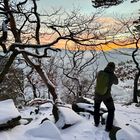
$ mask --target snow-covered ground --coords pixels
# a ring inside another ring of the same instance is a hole
[[[61,129],[57,127],[58,126],[54,123],[54,119],[52,113],[52,106],[50,103],[46,103],[40,108],[40,112],[36,115],[34,112],[35,107],[26,107],[20,110],[20,113],[22,117],[21,121],[21,125],[16,126],[12,129],[3,131],[0,132],[0,140],[109,140],[109,133],[105,131],[104,132],[105,126],[106,125],[99,125],[99,127],[95,127],[94,125],[94,121],[92,116],[90,116],[90,118],[80,116],[73,113],[70,112],[72,111],[67,110],[67,119],[71,120],[78,120],[80,121],[75,121],[74,125],[65,129]],[[120,104],[115,104],[116,109],[115,116],[114,125],[122,128],[117,132],[116,136],[117,140],[139,140],[140,138],[140,107],[136,107],[135,104],[133,104],[128,106]],[[28,124],[26,118],[32,118],[33,120],[29,123]],[[44,121],[41,125],[41,122],[44,118],[49,118],[49,120]],[[4,104],[1,103],[1,107],[4,107]],[[15,111],[13,109],[13,115]],[[9,107],[9,112],[11,111]],[[30,112],[32,111],[33,113]]]
[[[35,107],[23,107],[25,108],[19,110],[19,112],[18,113],[16,109],[10,109],[14,106],[13,105],[12,103],[8,101],[9,102],[5,104],[5,102],[0,102],[0,124],[3,123],[10,117],[21,115],[22,119],[20,121],[21,124],[11,129],[7,130],[0,131],[0,140],[109,140],[109,133],[104,130],[105,129],[105,125],[99,125],[99,127],[95,127],[94,124],[93,116],[90,116],[90,118],[85,116],[81,116],[77,114],[72,112],[72,110],[67,109],[63,109],[62,112],[62,116],[64,112],[66,118],[64,119],[58,120],[60,121],[55,124],[54,122],[54,118],[52,114],[52,107],[53,107],[52,103],[46,103],[41,106],[40,105],[40,110],[38,114],[35,114]],[[115,103],[116,110],[115,113],[114,125],[119,127],[121,128],[116,134],[116,139],[119,140],[139,140],[140,138],[140,107],[136,107],[135,104],[129,105],[127,106],[123,104],[132,100],[132,89],[124,89],[123,87],[128,84],[130,85],[133,84],[133,81],[126,81],[124,82],[120,82],[118,86],[113,86],[112,91],[112,93]],[[119,56],[115,53],[110,61],[120,62],[122,60],[124,61],[123,57],[117,57]],[[61,129],[60,125],[63,125],[64,121],[67,122],[71,122],[75,123],[71,126],[65,129]],[[105,60],[101,59],[100,63],[99,61],[100,66],[103,66],[107,64],[105,64]],[[44,118],[48,118],[50,120],[47,120],[42,123],[41,122]],[[126,56],[125,61],[131,58]]]

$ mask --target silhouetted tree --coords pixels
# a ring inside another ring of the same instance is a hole
[[[133,97],[133,101],[137,103],[138,102],[138,98],[137,98],[139,90],[138,87],[138,83],[140,75],[140,67],[137,57],[138,53],[137,55],[139,49],[140,35],[140,16],[139,19],[134,21],[133,24],[134,22],[134,30],[133,28],[134,36],[135,41],[136,39],[135,44],[136,47],[132,54],[132,57],[137,69],[137,71],[135,75],[134,84],[134,90]]]
[[[92,2],[93,7],[97,8],[101,7],[108,8],[108,7],[118,5],[124,2],[126,0],[91,0]],[[131,3],[137,2],[140,0],[131,0]]]

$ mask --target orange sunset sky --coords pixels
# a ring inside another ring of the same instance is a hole
[[[74,50],[78,49],[83,50],[101,50],[108,51],[113,49],[124,48],[135,48],[136,46],[136,45],[131,43],[131,42],[127,40],[127,35],[123,34],[118,34],[120,35],[116,36],[116,39],[122,40],[123,39],[125,43],[125,44],[124,46],[121,42],[117,41],[119,43],[116,43],[121,45],[117,45],[114,43],[108,43],[107,45],[103,45],[95,46],[97,45],[87,46],[78,46],[73,42],[71,41],[61,40],[56,44],[53,46],[56,48],[65,49]],[[111,17],[101,17],[103,18],[99,18],[98,21],[102,24],[104,24],[107,29],[109,25],[109,28],[112,27],[114,28],[116,25],[116,29],[119,24],[119,23],[120,22],[115,19]],[[50,36],[43,34],[41,38],[42,45],[43,44],[45,44],[52,41],[55,37],[55,35],[51,36],[50,34]],[[130,45],[125,45],[128,44]]]
[[[51,1],[47,0],[40,0],[38,4],[42,11],[43,10],[48,9],[53,5],[54,7],[58,7],[62,5],[65,10],[65,7],[68,11],[72,6],[73,8],[73,4],[76,6],[80,5],[81,11],[87,14],[88,13],[94,12],[95,10],[92,6],[90,2],[86,2],[86,0],[81,1],[79,0],[59,0],[61,2],[59,3],[54,0]],[[105,25],[107,29],[107,24],[110,26],[115,27],[117,23],[117,25],[119,25],[119,21],[116,20],[114,16],[113,18],[113,12],[117,12],[119,8],[119,13],[124,14],[132,15],[131,11],[132,12],[137,12],[138,6],[140,2],[135,4],[135,6],[133,6],[128,2],[124,2],[123,4],[119,6],[115,6],[111,8],[107,9],[107,10],[106,14],[102,17],[97,20],[100,22],[100,23]],[[134,48],[136,47],[135,44],[128,45],[122,46],[124,45],[116,45],[112,43],[110,43],[106,45],[94,46],[87,46],[89,47],[84,46],[80,46],[80,49],[83,50],[93,50],[93,49],[97,50],[101,50],[108,51],[112,49],[125,48]],[[62,40],[53,46],[54,47],[62,49],[68,49],[73,50],[77,49],[75,43],[71,42],[73,41],[68,41],[67,46],[66,48],[66,41],[64,40]],[[40,36],[41,42],[41,44],[46,44],[52,41],[55,37],[56,36],[49,36],[44,33],[44,35],[42,34],[41,38]],[[120,35],[120,37],[124,38],[127,36]],[[126,4],[127,6],[127,10],[126,8]],[[1,46],[0,49],[1,51]],[[55,4],[56,2],[56,6]],[[48,4],[45,4],[46,3]]]
[[[129,0],[127,1],[125,1],[121,4],[117,6],[113,6],[109,8],[105,9],[104,10],[102,18],[100,18],[100,22],[103,24],[108,24],[112,26],[119,22],[115,19],[116,16],[124,18],[128,17],[129,18],[134,16],[138,17],[138,11],[140,2],[131,4]],[[95,7],[94,9],[91,3],[91,0],[54,0],[40,0],[39,4],[42,10],[47,8],[49,10],[50,7],[60,8],[60,7],[66,10],[66,11],[70,11],[74,8],[72,7],[77,7],[81,9],[82,14],[87,14],[87,15],[95,12],[96,11]],[[98,50],[102,49],[106,51],[113,49],[124,48],[135,48],[135,44],[127,45],[124,46],[120,45],[116,45],[111,43],[107,45],[97,46],[96,47],[94,46],[88,47],[88,49],[94,49]],[[66,49],[66,41],[60,41],[53,47],[64,49]],[[75,45],[73,42],[69,41],[67,44],[67,48],[73,50],[75,50]],[[49,40],[42,38],[42,43],[45,43]],[[86,49],[85,46],[80,46],[81,49],[84,50]],[[45,4],[46,2],[46,6]]]

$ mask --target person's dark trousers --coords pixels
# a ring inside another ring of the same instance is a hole
[[[99,114],[100,110],[100,106],[101,102],[96,102],[95,100],[94,109],[94,118],[95,126],[98,126],[100,121],[100,112]]]
[[[108,110],[108,114],[106,124],[106,131],[110,131],[112,129],[114,116],[115,108],[114,103],[112,97],[110,97],[104,100],[103,101],[106,106]],[[98,126],[100,121],[100,112],[99,114],[100,110],[100,107],[102,100],[98,100],[96,101],[95,99],[94,110],[94,118],[95,126]]]
[[[114,103],[112,97],[109,98],[104,101],[103,101],[106,106],[108,110],[108,114],[106,124],[106,131],[110,131],[112,129],[114,117],[115,108]]]

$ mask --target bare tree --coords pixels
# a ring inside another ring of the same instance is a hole
[[[50,57],[48,54],[48,50],[55,51],[60,50],[51,47],[56,44],[61,40],[71,40],[71,41],[81,45],[93,45],[98,36],[99,39],[100,33],[97,34],[95,31],[99,23],[93,25],[97,25],[92,27],[92,23],[96,18],[97,13],[91,17],[84,18],[84,16],[77,14],[77,11],[75,11],[70,14],[66,13],[65,18],[58,14],[59,10],[54,12],[53,14],[40,15],[38,12],[36,0],[25,0],[17,2],[10,0],[4,0],[0,2],[0,15],[7,18],[9,22],[8,30],[9,40],[5,39],[0,41],[0,44],[6,54],[11,54],[5,66],[0,74],[0,83],[3,81],[5,76],[8,72],[11,66],[14,61],[19,55],[23,57],[28,65],[35,69],[42,79],[46,85],[53,98],[54,102],[57,97],[55,86],[50,80],[47,75],[43,70],[41,66],[40,59],[44,57]],[[47,36],[54,36],[44,44],[41,44],[40,41],[42,35]],[[42,32],[41,31],[44,26],[48,31],[48,33]],[[44,16],[47,20],[42,22],[40,16]],[[54,18],[57,14],[59,15],[58,19]],[[39,52],[39,49],[43,49],[42,53]],[[32,61],[33,58],[36,58],[36,61]]]
[[[140,75],[140,68],[139,63],[136,57],[138,54],[137,53],[139,48],[139,44],[140,38],[138,40],[137,38],[135,45],[136,45],[136,49],[133,51],[132,56],[132,57],[137,69],[137,71],[135,75],[134,84],[133,98],[133,102],[137,103],[138,101],[138,97],[137,99],[138,95],[138,82]]]
[[[36,1],[34,0],[32,0],[33,5],[29,11],[26,11],[26,9],[22,8],[27,4],[28,0],[27,0],[18,3],[12,7],[14,2],[11,1],[11,4],[9,0],[3,0],[5,1],[1,2],[1,6],[2,6],[0,10],[2,11],[1,13],[6,15],[8,19],[9,17],[10,19],[10,29],[12,33],[15,40],[15,43],[13,43],[9,46],[9,50],[4,51],[7,53],[12,52],[8,62],[6,64],[3,70],[0,75],[0,82],[2,82],[5,76],[8,72],[11,65],[17,56],[17,55],[22,54],[22,55],[26,61],[27,62],[38,72],[44,81],[50,91],[51,91],[53,98],[54,101],[57,97],[54,86],[47,78],[39,65],[32,62],[28,56],[33,56],[39,58],[43,57],[47,57],[47,50],[50,49],[50,45],[43,45],[43,47],[47,47],[46,48],[43,55],[39,55],[38,53],[34,54],[29,52],[25,50],[25,48],[29,48],[30,45],[28,44],[23,44],[22,41],[21,34],[22,36],[22,31],[26,31],[25,32],[26,34],[27,29],[25,30],[24,27],[26,27],[26,23],[29,22],[30,24],[34,24],[36,25],[34,38],[37,42],[37,44],[33,45],[31,45],[31,48],[37,48],[39,44],[39,36],[40,24],[40,20],[39,16],[37,12],[37,8]],[[19,15],[20,15],[21,20],[23,17],[23,22],[21,23],[20,21],[19,24],[17,19],[16,21],[16,16]],[[5,46],[5,49],[7,49],[7,46],[6,48],[5,43],[1,42],[2,45],[0,46]],[[57,51],[57,49],[52,49],[53,51]],[[32,19],[29,17],[33,16],[34,18]]]
[[[67,98],[68,103],[69,102],[71,102],[79,98],[84,96],[91,97],[93,94],[93,87],[97,70],[96,62],[97,58],[97,54],[95,50],[83,50],[83,48],[82,47],[82,51],[80,46],[74,46],[77,48],[74,50],[69,50],[66,45],[66,49],[64,53],[61,57],[60,64],[60,68],[62,72],[62,77],[61,75],[62,83],[62,84],[66,90],[63,91],[65,96],[66,93],[69,98]]]
[[[124,20],[124,19],[122,20],[121,18],[120,23],[121,24],[122,24],[123,29],[122,27],[123,32],[121,30],[120,33],[122,33],[124,32],[126,34],[125,37],[121,43],[121,39],[122,40],[121,38],[118,42],[118,46],[120,43],[120,45],[125,46],[129,44],[130,45],[135,45],[135,47],[132,52],[132,55],[131,56],[134,63],[136,67],[136,70],[134,78],[133,94],[133,102],[137,103],[138,101],[138,94],[139,88],[138,90],[138,85],[140,74],[140,69],[138,56],[139,50],[140,34],[139,27],[138,29],[139,24],[139,20],[134,22],[133,23],[133,19],[127,20],[129,19]],[[133,71],[135,71],[134,69]]]
[[[134,21],[133,24],[134,22],[134,27],[133,34],[135,41],[135,45],[136,47],[132,54],[132,57],[137,69],[137,73],[135,74],[134,85],[134,86],[133,101],[137,103],[138,101],[138,97],[137,99],[139,89],[138,88],[138,82],[140,75],[140,69],[139,62],[137,58],[139,47],[140,42],[139,44],[140,40],[140,16],[139,19]]]

